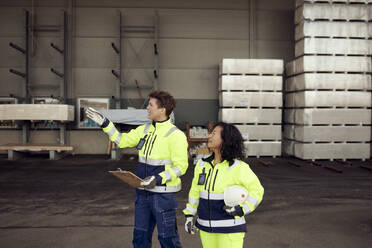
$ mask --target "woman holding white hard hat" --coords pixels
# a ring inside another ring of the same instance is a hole
[[[201,242],[204,248],[242,248],[243,246],[246,229],[245,216],[255,210],[258,205],[262,201],[264,190],[259,180],[250,168],[248,164],[243,161],[244,155],[244,150],[243,139],[239,131],[235,126],[221,122],[215,125],[212,132],[208,138],[208,147],[212,153],[209,157],[199,160],[194,170],[194,176],[189,194],[189,201],[183,211],[186,217],[185,229],[189,234],[194,234],[197,227],[200,231]],[[196,215],[195,227],[193,220]]]

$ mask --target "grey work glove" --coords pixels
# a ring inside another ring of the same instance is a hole
[[[185,226],[185,231],[188,233],[193,235],[194,233],[195,235],[195,226],[193,222],[193,217],[186,217]]]
[[[99,126],[103,126],[102,125],[104,122],[106,118],[96,110],[94,108],[88,107],[87,111],[86,109],[86,114],[88,118],[89,118],[99,125]]]
[[[236,216],[240,217],[244,216],[244,214],[243,210],[241,206],[237,205],[238,206],[229,207],[231,206],[224,206],[223,209],[230,215],[236,217]]]
[[[154,176],[149,176],[145,178],[144,178],[142,183],[141,181],[141,186],[144,186],[145,189],[153,189],[156,185],[156,177]]]

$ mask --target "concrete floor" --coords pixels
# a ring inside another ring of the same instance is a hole
[[[119,168],[135,171],[136,162],[127,158],[120,161],[111,161],[104,157],[68,157],[59,161],[49,161],[46,156],[33,156],[16,161],[7,161],[5,156],[0,158],[0,246],[5,248],[42,247],[131,247],[133,226],[134,190],[130,188],[106,171]],[[371,247],[372,241],[372,171],[360,168],[359,164],[372,167],[372,162],[353,161],[353,166],[332,162],[320,162],[341,169],[342,173],[310,165],[304,161],[292,159],[301,167],[296,167],[283,158],[264,158],[272,163],[269,167],[261,165],[257,159],[248,159],[249,163],[260,179],[265,189],[264,200],[255,212],[247,216],[248,228],[244,247],[286,248],[291,247],[336,247],[340,248]],[[199,236],[186,234],[183,229],[184,219],[181,211],[185,206],[193,172],[192,165],[183,179],[184,190],[178,194],[179,205],[177,218],[182,247],[201,247]],[[155,232],[153,247],[160,247]]]

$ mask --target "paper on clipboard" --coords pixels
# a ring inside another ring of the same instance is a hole
[[[116,171],[108,171],[115,176],[132,187],[137,188],[143,188],[143,186],[141,186],[141,182],[143,182],[143,180],[131,172],[130,171],[118,170]]]

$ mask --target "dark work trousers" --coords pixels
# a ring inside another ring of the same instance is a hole
[[[137,190],[135,202],[135,223],[133,235],[133,244],[134,248],[151,248],[152,244],[152,235],[156,224],[158,233],[158,239],[162,248],[181,248],[179,237],[177,230],[176,215],[177,202],[175,193],[156,193]]]

